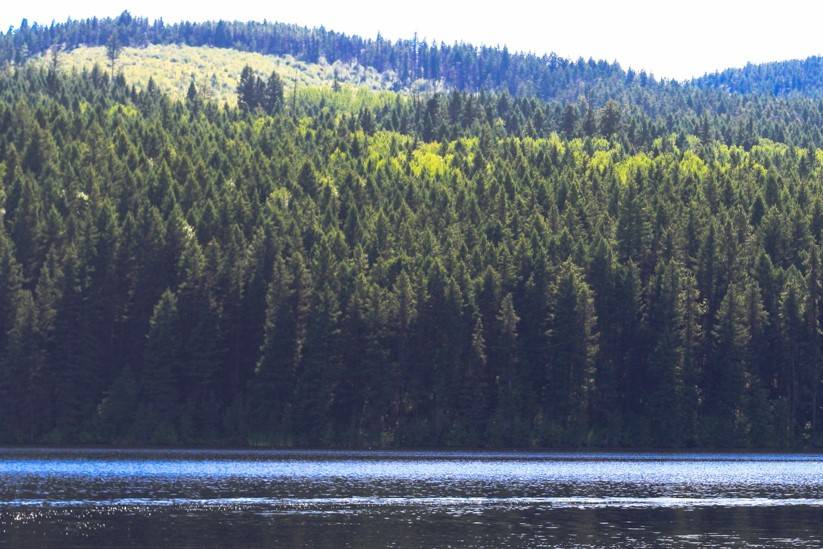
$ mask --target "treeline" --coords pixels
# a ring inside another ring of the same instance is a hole
[[[583,98],[567,103],[558,101],[546,102],[531,97],[515,97],[508,94],[471,94],[452,92],[431,94],[407,100],[397,96],[393,102],[376,98],[359,112],[357,122],[368,132],[379,129],[411,134],[425,141],[449,141],[460,137],[481,136],[547,137],[554,132],[567,139],[601,137],[617,143],[627,152],[649,151],[658,148],[661,140],[674,136],[678,147],[685,148],[691,135],[703,142],[719,142],[730,146],[738,145],[748,150],[764,138],[797,147],[812,148],[823,145],[823,100],[801,98],[787,99],[756,98],[746,102],[729,102],[718,112],[704,110],[700,115],[686,109],[672,114],[651,114],[641,106],[609,100],[599,107]],[[309,95],[310,100],[306,102],[299,98],[297,114],[314,116],[326,108],[333,112],[350,110],[346,104],[342,109],[334,105],[335,93],[312,91],[300,92]]]
[[[446,109],[429,126],[437,132],[424,137],[430,101],[405,100],[349,112],[304,104],[301,112],[221,109],[198,100],[195,88],[185,102],[173,103],[150,85],[142,93],[98,70],[74,76],[33,69],[6,72],[0,79],[0,437],[3,443],[249,444],[338,447],[813,447],[821,444],[821,242],[823,226],[823,151],[760,139],[748,148],[676,133],[652,139],[647,147],[627,147],[626,120],[602,107],[594,134],[529,136],[535,116],[516,129],[499,116],[452,117],[447,106],[512,102],[508,96],[435,95]]]
[[[823,58],[816,56],[805,59],[758,64],[749,64],[742,68],[728,69],[698,78],[693,83],[700,87],[720,89],[739,94],[758,94],[771,96],[801,95],[815,97],[823,96]]]
[[[292,55],[307,62],[328,61],[355,61],[381,71],[395,71],[402,88],[409,89],[418,78],[441,82],[449,89],[459,92],[485,92],[501,104],[497,109],[500,118],[515,125],[505,130],[527,134],[529,122],[537,136],[549,123],[551,131],[562,131],[565,137],[593,135],[597,132],[597,112],[613,100],[626,115],[628,137],[622,141],[625,147],[648,146],[652,140],[670,133],[698,135],[704,141],[714,140],[751,147],[761,137],[804,147],[823,146],[823,110],[818,88],[820,68],[819,59],[752,66],[711,75],[687,84],[656,80],[651,76],[598,60],[565,60],[553,55],[510,54],[505,48],[477,47],[466,44],[434,44],[413,40],[364,39],[323,29],[268,22],[183,22],[166,25],[161,19],[153,22],[124,12],[116,18],[74,20],[43,26],[23,21],[20,26],[0,34],[0,66],[20,66],[33,56],[50,53],[50,60],[59,64],[59,52],[83,45],[142,47],[151,44],[181,44],[233,48],[267,54]],[[520,114],[506,110],[513,103],[520,105]]]
[[[19,27],[0,34],[0,64],[11,62],[20,64],[33,55],[44,53],[54,46],[71,49],[81,45],[104,46],[115,36],[121,45],[140,47],[150,44],[181,44],[230,48],[276,55],[291,55],[314,64],[324,57],[328,62],[356,60],[379,71],[394,71],[404,85],[419,79],[443,81],[450,87],[463,91],[495,90],[526,95],[537,95],[545,99],[563,96],[574,98],[583,91],[580,86],[601,86],[608,81],[636,80],[640,86],[656,85],[654,78],[644,73],[627,75],[616,63],[581,59],[575,62],[552,55],[510,54],[505,48],[477,47],[466,44],[430,44],[415,39],[392,41],[378,37],[372,40],[319,28],[308,28],[290,24],[263,22],[186,22],[166,24],[160,19],[154,22],[123,12],[118,18],[74,20],[43,26],[23,21]]]

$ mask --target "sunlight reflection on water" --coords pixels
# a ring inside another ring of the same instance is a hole
[[[814,455],[521,453],[343,452],[32,450],[0,450],[0,541],[23,547],[104,545],[115,546],[169,545],[199,547],[239,544],[252,546],[367,547],[436,545],[514,546],[653,546],[662,539],[676,545],[821,545],[823,532],[823,457]]]

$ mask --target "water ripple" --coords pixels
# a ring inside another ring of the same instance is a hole
[[[0,507],[52,507],[56,508],[79,507],[171,507],[203,508],[216,507],[256,508],[267,507],[279,508],[366,507],[402,507],[406,506],[441,507],[484,506],[493,507],[547,507],[584,509],[595,508],[682,508],[711,507],[779,507],[796,506],[823,507],[823,498],[727,498],[649,497],[645,498],[627,497],[351,497],[305,498],[227,497],[223,498],[170,498],[166,499],[148,498],[83,499],[56,500],[50,499],[20,499],[0,501]]]

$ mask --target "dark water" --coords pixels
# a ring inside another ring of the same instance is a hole
[[[235,547],[525,547],[796,546],[823,547],[823,456],[785,455],[388,453],[54,450],[0,450],[0,545],[14,547]]]

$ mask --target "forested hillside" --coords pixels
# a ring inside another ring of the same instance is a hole
[[[113,48],[123,63],[114,73],[124,70],[130,84],[141,87],[146,84],[148,67],[159,68],[159,86],[179,98],[192,74],[184,75],[178,66],[170,70],[167,64],[182,61],[175,53],[176,47],[188,61],[204,96],[225,100],[239,64],[248,64],[263,72],[265,62],[249,52],[294,63],[277,69],[285,81],[300,80],[301,84],[333,83],[335,67],[341,81],[400,91],[437,91],[484,92],[541,100],[555,107],[554,127],[562,126],[568,137],[578,127],[591,134],[596,131],[596,111],[612,100],[624,111],[645,117],[644,126],[629,128],[629,145],[673,132],[750,147],[758,136],[801,146],[822,146],[823,110],[819,92],[821,79],[819,58],[762,65],[730,70],[684,83],[656,79],[651,74],[622,69],[617,63],[510,52],[505,48],[408,40],[367,39],[330,30],[269,22],[185,22],[166,24],[161,20],[151,21],[123,12],[119,17],[67,21],[46,26],[24,22],[0,35],[0,67],[19,66],[32,59],[44,58],[46,65],[64,60],[64,68],[85,67],[101,59],[101,48]],[[229,76],[212,79],[211,64],[231,67]],[[538,133],[547,122],[545,118],[530,119],[526,111],[520,124],[532,123]]]
[[[0,63],[13,62],[20,64],[31,56],[44,53],[56,45],[70,50],[80,46],[106,46],[114,38],[122,46],[142,47],[152,44],[179,44],[235,49],[273,55],[290,55],[309,63],[318,63],[322,58],[331,63],[356,61],[379,72],[394,71],[402,85],[408,85],[419,79],[444,82],[449,87],[464,91],[485,89],[550,98],[575,98],[588,89],[607,89],[623,81],[626,76],[617,64],[582,60],[575,62],[553,56],[511,54],[505,49],[487,47],[479,48],[466,44],[455,45],[431,44],[414,40],[389,41],[378,37],[375,41],[323,29],[313,29],[280,23],[234,22],[218,22],[165,24],[160,20],[152,22],[125,12],[117,18],[70,21],[49,26],[30,25],[25,21],[17,28],[0,35]],[[651,85],[655,82],[643,73],[637,76],[639,86]]]
[[[609,105],[598,111],[593,134],[576,124],[571,140],[531,123],[542,112],[540,102],[455,94],[342,109],[323,99],[269,115],[257,110],[222,110],[193,94],[184,102],[173,102],[154,88],[139,92],[99,71],[71,77],[40,68],[7,72],[0,80],[0,138],[3,214],[0,248],[1,439],[7,442],[212,443],[343,446],[809,446],[820,442],[821,275],[818,254],[823,218],[821,151],[766,141],[747,148],[673,134],[628,147],[627,127],[643,123]]]
[[[818,97],[823,96],[823,57],[811,57],[806,59],[762,64],[751,64],[739,69],[729,69],[695,79],[694,84],[703,88],[717,88],[740,94],[758,94],[772,96],[800,95]]]
[[[807,448],[823,446],[820,391],[823,374],[823,271],[823,103],[812,95],[735,92],[657,81],[602,63],[572,63],[497,50],[382,42],[276,24],[150,24],[125,14],[118,19],[16,29],[0,39],[0,162],[0,444],[197,444],[342,447],[516,447]],[[55,45],[110,44],[114,33],[121,44],[207,44],[295,57],[308,64],[315,55],[395,72],[403,87],[420,76],[449,84],[449,93],[368,92],[343,85],[307,86],[291,96],[285,74],[243,70],[237,85],[237,106],[222,107],[195,77],[179,100],[163,92],[152,75],[139,85],[104,65],[73,72],[58,62],[21,63]],[[531,93],[522,86],[545,77],[547,88]]]
[[[307,63],[288,56],[274,56],[223,48],[170,45],[150,45],[142,48],[127,47],[119,49],[115,62],[115,73],[122,73],[126,80],[140,89],[145,89],[150,78],[157,87],[175,99],[185,99],[190,83],[194,82],[204,100],[234,106],[236,102],[236,90],[242,70],[246,65],[262,74],[278,73],[286,89],[291,93],[295,88],[305,94],[309,88],[330,87],[334,86],[375,91],[402,89],[394,73],[379,73],[372,68],[353,63]],[[93,70],[95,65],[111,69],[106,47],[81,47],[56,53],[51,52],[31,60],[34,64],[47,68],[53,65],[67,73]],[[421,84],[417,91],[435,91]]]
[[[165,23],[161,20],[152,21],[123,12],[119,17],[68,21],[45,26],[23,20],[19,26],[0,33],[0,65],[12,63],[19,65],[29,59],[57,49],[71,51],[83,47],[104,47],[115,43],[120,47],[142,48],[169,45],[221,48],[284,57],[291,57],[308,64],[329,63],[353,64],[373,70],[380,74],[391,74],[396,87],[409,87],[418,80],[460,91],[495,91],[550,100],[574,101],[583,96],[598,106],[610,99],[631,101],[655,112],[693,110],[699,114],[703,110],[724,111],[727,92],[774,96],[797,95],[819,97],[823,88],[823,66],[819,57],[735,68],[707,75],[685,83],[657,79],[643,71],[623,70],[619,64],[589,59],[569,60],[550,54],[511,53],[505,48],[461,44],[430,43],[414,39],[391,41],[383,38],[367,39],[321,28],[309,28],[282,23],[229,21]]]

